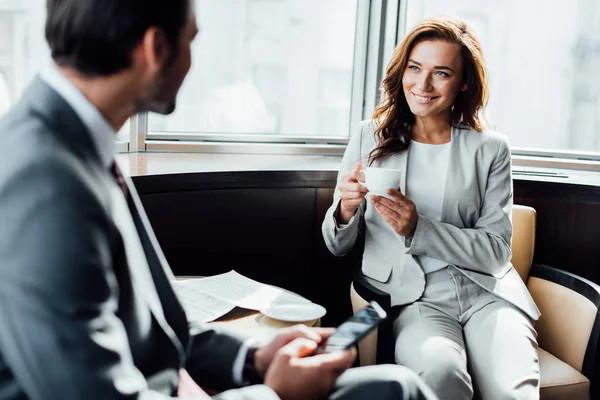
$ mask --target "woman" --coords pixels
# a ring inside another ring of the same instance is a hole
[[[323,223],[323,234],[328,248],[336,255],[344,255],[354,246],[360,228],[365,227],[365,245],[361,271],[373,285],[389,293],[392,299],[397,362],[418,372],[442,399],[471,399],[476,391],[481,399],[539,399],[539,369],[534,321],[539,317],[539,312],[517,272],[510,263],[512,193],[510,151],[506,138],[499,134],[485,131],[479,114],[487,104],[487,77],[480,43],[465,23],[455,18],[429,18],[415,27],[395,50],[382,85],[384,95],[371,120],[361,123],[349,143],[343,159],[333,203]],[[360,183],[362,165],[403,170],[400,188],[390,188],[387,193],[393,200],[377,195],[365,197],[367,191]]]

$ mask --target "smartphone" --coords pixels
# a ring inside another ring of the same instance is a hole
[[[336,351],[345,350],[354,346],[376,327],[382,321],[387,317],[385,311],[373,300],[369,305],[361,309],[335,329],[333,333],[322,343],[320,344],[315,353],[317,354],[324,353],[330,353]]]

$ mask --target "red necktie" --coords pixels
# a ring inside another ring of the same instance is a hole
[[[127,197],[128,193],[127,185],[119,167],[116,161],[114,159],[111,170],[111,171],[117,183],[121,189],[125,197]]]
[[[188,372],[184,369],[179,369],[179,375],[180,379],[178,389],[177,396],[181,398],[198,400],[203,399],[210,399],[210,397],[191,377]]]

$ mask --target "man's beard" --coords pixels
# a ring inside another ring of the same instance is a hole
[[[172,98],[167,98],[167,93],[173,92],[169,88],[167,76],[169,76],[164,69],[159,75],[158,79],[150,83],[146,86],[144,98],[140,99],[136,102],[136,112],[152,112],[164,115],[168,115],[174,112],[176,107],[176,91]]]
[[[163,101],[159,100],[139,101],[136,105],[136,113],[145,112],[152,112],[157,113],[163,115],[168,115],[174,112],[176,108],[176,100],[174,99],[172,100],[167,100]]]

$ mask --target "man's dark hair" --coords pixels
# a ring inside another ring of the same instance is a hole
[[[47,16],[45,33],[54,61],[59,65],[73,68],[83,74],[90,76],[105,76],[119,72],[131,66],[133,49],[139,44],[148,28],[154,26],[162,30],[170,47],[171,59],[177,56],[179,37],[189,15],[190,0],[47,0]]]

